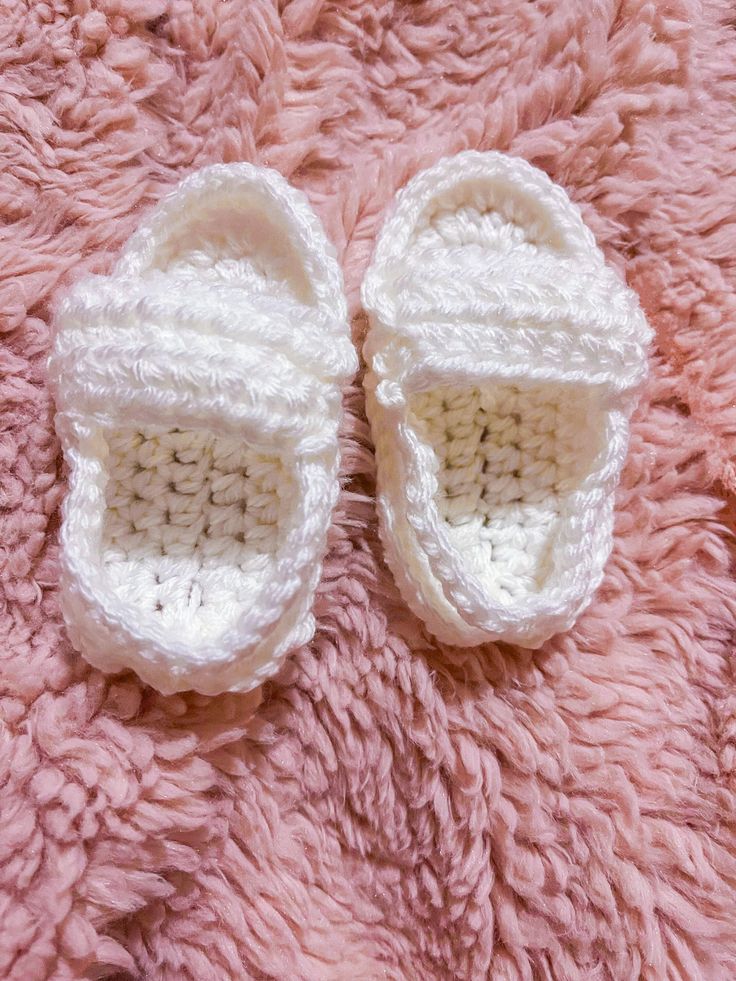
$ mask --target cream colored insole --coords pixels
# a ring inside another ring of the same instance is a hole
[[[235,613],[262,580],[277,549],[281,519],[291,493],[291,481],[278,457],[258,453],[237,438],[217,436],[202,430],[155,429],[125,429],[114,432],[109,439],[108,479],[103,537],[105,571],[118,592],[141,609],[158,616],[166,626],[187,626],[202,633],[217,633],[224,617]]]
[[[539,590],[549,570],[550,549],[563,512],[564,500],[579,484],[589,453],[584,403],[568,387],[552,384],[522,388],[505,382],[478,389],[440,388],[415,396],[412,405],[419,431],[437,456],[437,503],[451,540],[469,566],[495,595],[508,598]]]

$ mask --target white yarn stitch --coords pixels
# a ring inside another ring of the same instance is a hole
[[[367,405],[376,449],[379,523],[387,559],[406,602],[439,639],[466,646],[498,639],[533,647],[572,625],[599,585],[612,545],[613,496],[626,454],[629,421],[646,368],[646,350],[651,334],[635,295],[606,264],[592,234],[563,190],[527,162],[498,153],[466,152],[446,159],[415,177],[401,192],[379,236],[373,260],[363,284],[363,301],[371,322],[365,346]]]
[[[75,285],[60,307],[49,369],[57,401],[57,427],[70,470],[61,536],[61,603],[71,640],[89,662],[107,672],[130,668],[163,693],[193,688],[207,694],[254,688],[275,672],[286,652],[311,640],[315,628],[311,608],[338,488],[338,428],[341,416],[341,387],[356,371],[339,266],[318,220],[305,198],[274,171],[242,163],[209,167],[189,177],[157,207],[128,242],[110,277],[88,277]]]

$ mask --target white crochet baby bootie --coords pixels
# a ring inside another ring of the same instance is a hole
[[[310,609],[321,568],[328,527],[338,492],[338,429],[341,413],[341,385],[356,371],[339,268],[319,222],[305,198],[275,172],[243,163],[208,167],[185,180],[146,220],[127,244],[111,275],[78,282],[61,306],[50,371],[57,399],[57,426],[70,471],[61,537],[61,604],[72,641],[90,663],[108,672],[130,667],[163,693],[193,688],[204,693],[252,689],[275,672],[285,652],[309,641],[315,628]]]
[[[525,161],[496,153],[464,152],[414,177],[401,193],[380,234],[362,294],[371,325],[364,351],[369,368],[365,384],[377,458],[379,519],[387,559],[407,603],[438,638],[465,646],[499,638],[533,648],[573,624],[599,584],[612,544],[613,493],[626,455],[629,419],[644,372],[650,332],[635,295],[606,264],[592,236],[563,190]]]

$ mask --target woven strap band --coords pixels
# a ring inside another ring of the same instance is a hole
[[[52,370],[58,379],[58,409],[74,416],[90,415],[116,422],[128,419],[155,425],[219,427],[262,441],[274,439],[298,440],[324,430],[325,406],[345,359],[339,345],[349,344],[347,338],[333,338],[324,316],[313,308],[284,299],[244,295],[244,290],[225,285],[215,288],[216,299],[201,310],[186,301],[182,285],[167,276],[151,282],[131,279],[128,290],[108,289],[109,280],[99,279],[81,295],[76,293],[73,311],[59,314],[63,328],[55,347]]]
[[[395,286],[400,300],[392,314],[392,329],[400,340],[400,376],[406,384],[434,384],[443,376],[458,373],[590,384],[620,392],[635,386],[642,380],[644,356],[640,341],[630,328],[633,318],[641,315],[629,291],[612,270],[597,264],[589,270],[573,269],[575,260],[531,257],[520,275],[519,265],[499,260],[483,271],[471,263],[461,270],[456,264],[439,262],[422,271],[414,269]]]

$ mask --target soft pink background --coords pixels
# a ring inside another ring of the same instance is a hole
[[[17,981],[111,976],[169,981],[399,979],[409,981],[492,978],[498,981],[730,981],[736,974],[736,724],[732,646],[736,592],[732,572],[736,431],[736,107],[734,14],[731,3],[688,0],[427,0],[417,3],[307,0],[7,0],[0,49],[1,354],[0,425],[0,976]],[[405,610],[380,559],[373,504],[373,461],[359,385],[346,392],[345,485],[317,606],[319,629],[313,644],[293,657],[256,709],[253,697],[161,697],[129,676],[107,679],[87,668],[66,641],[56,601],[58,508],[65,489],[44,371],[53,299],[70,277],[105,268],[146,209],[185,173],[208,162],[247,159],[276,167],[309,193],[342,257],[359,340],[358,289],[381,215],[398,186],[417,169],[467,146],[508,150],[534,161],[571,192],[607,253],[641,295],[659,337],[618,500],[617,544],[596,602],[574,630],[535,654],[492,646],[464,652],[439,647]]]

